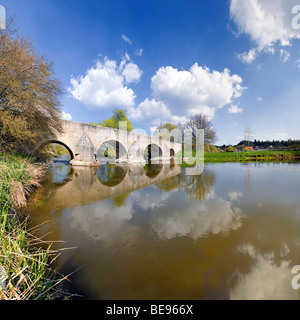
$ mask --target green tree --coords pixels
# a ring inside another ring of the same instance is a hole
[[[228,146],[227,151],[228,152],[234,152],[235,150],[233,146]]]
[[[167,123],[163,124],[156,128],[159,129],[166,129],[170,132],[173,130],[178,128],[177,125],[175,125],[171,123]]]
[[[44,140],[54,137],[56,132],[61,132],[62,128],[60,104],[59,99],[63,91],[61,82],[54,75],[53,64],[48,62],[44,57],[37,54],[31,42],[19,34],[15,29],[13,23],[13,19],[7,23],[6,29],[0,31],[0,151],[16,151],[24,154],[32,151]]]
[[[210,152],[216,153],[220,152],[220,149],[213,145],[211,145],[210,148]]]
[[[132,125],[130,121],[127,117],[126,114],[126,110],[120,109],[114,109],[113,114],[114,115],[110,118],[97,124],[98,123],[92,123],[92,122],[89,124],[102,126],[110,128],[119,129],[119,123],[122,122],[127,122],[127,131],[131,132],[133,129]]]
[[[204,152],[208,153],[211,152],[210,147],[208,144],[205,144],[204,147]]]
[[[157,128],[158,132],[160,130],[166,129],[171,134],[173,130],[177,129],[179,128],[175,125],[171,123],[164,123],[166,124],[162,124],[159,126]],[[157,132],[156,136],[158,136],[165,140],[170,140],[168,141],[174,142],[174,136],[170,136],[169,134],[161,133]]]

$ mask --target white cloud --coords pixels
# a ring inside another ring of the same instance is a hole
[[[169,106],[174,105],[177,112],[182,114],[198,112],[204,112],[209,116],[213,116],[215,109],[220,108],[232,102],[233,99],[240,97],[245,89],[241,86],[242,78],[237,75],[230,75],[230,71],[225,68],[223,72],[213,71],[206,67],[202,68],[196,62],[189,71],[179,71],[171,67],[163,67],[159,69],[152,79],[151,86],[154,98],[165,102]]]
[[[279,138],[283,139],[288,137],[288,134],[284,132],[278,132],[280,133],[275,133],[275,135],[278,139]]]
[[[141,120],[145,119],[150,123],[157,125],[164,119],[167,119],[172,117],[171,113],[163,102],[154,100],[150,100],[147,98],[146,100],[139,104],[137,108],[135,109],[133,108],[129,110],[130,116],[132,118],[136,120]]]
[[[129,64],[126,64],[123,70],[122,75],[124,76],[127,83],[135,82],[139,82],[141,77],[143,73],[138,67],[137,65],[131,62],[127,63]]]
[[[238,34],[246,34],[250,36],[252,41],[256,43],[256,48],[251,49],[248,54],[241,54],[240,57],[245,62],[249,63],[253,62],[258,53],[262,52],[266,52],[274,54],[274,46],[278,45],[282,47],[291,45],[291,40],[300,38],[300,33],[292,29],[291,23],[292,19],[291,10],[291,1],[281,0],[231,0],[230,9],[230,18],[236,23],[238,30]]]
[[[63,111],[61,114],[61,119],[64,120],[70,120],[68,121],[72,120],[72,116],[69,114]]]
[[[257,99],[259,102],[263,101],[263,98],[261,97],[257,97]]]
[[[290,55],[291,54],[287,51],[283,49],[280,49],[280,55],[283,61],[285,62],[289,59]]]
[[[223,72],[213,71],[206,67],[202,68],[196,63],[188,70],[183,70],[179,71],[172,67],[161,67],[152,78],[151,85],[153,100],[146,99],[143,103],[140,104],[136,110],[132,110],[132,114],[136,113],[135,117],[140,119],[144,118],[148,120],[147,115],[152,115],[152,121],[162,117],[166,121],[178,122],[193,114],[200,113],[207,115],[209,119],[213,118],[217,109],[221,108],[230,103],[241,96],[246,88],[241,86],[243,79],[237,75],[231,75],[227,68]]]
[[[229,113],[236,114],[241,113],[243,112],[243,108],[239,108],[239,106],[237,105],[231,105],[231,106],[228,110]]]
[[[261,140],[284,140],[288,138],[289,134],[284,132],[278,132],[276,133],[268,134],[262,137]]]
[[[164,122],[169,122],[176,123],[183,122],[187,120],[184,116],[180,117],[172,114],[165,104],[161,101],[156,101],[155,99],[149,100],[148,98],[139,104],[137,108],[133,108],[129,109],[129,113],[131,118],[144,122],[146,122],[149,124],[154,124],[155,128],[159,125]]]
[[[142,56],[143,52],[143,51],[142,47],[141,49],[136,50],[135,54],[139,56]]]
[[[124,34],[122,34],[122,39],[127,43],[131,45],[132,43],[132,41]]]
[[[133,90],[127,87],[126,84],[139,81],[142,74],[137,65],[131,62],[127,62],[131,60],[126,52],[125,56],[118,66],[117,62],[104,57],[103,61],[98,60],[95,66],[91,68],[87,71],[85,76],[81,76],[76,79],[72,77],[70,82],[72,87],[68,89],[73,98],[83,103],[88,106],[97,108],[114,107],[133,107],[134,101],[136,97]]]
[[[256,49],[251,49],[248,53],[246,52],[242,53],[237,55],[240,60],[245,63],[249,64],[253,62],[256,58],[257,53]]]

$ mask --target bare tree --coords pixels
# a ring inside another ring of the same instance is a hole
[[[251,139],[252,141],[253,136],[254,136],[250,127],[249,126],[247,127],[246,128],[244,132],[244,137],[248,144],[248,148],[250,144]]]
[[[191,116],[189,120],[184,124],[179,124],[179,128],[182,130],[186,129],[191,130],[192,135],[193,139],[193,145],[197,144],[196,143],[195,138],[196,140],[196,129],[203,129],[204,131],[204,144],[207,145],[211,145],[215,143],[218,140],[216,132],[211,121],[209,120],[208,119],[206,115],[201,114],[198,114]]]
[[[14,28],[12,20],[7,23],[6,29],[0,31],[0,150],[5,151],[16,151],[24,153],[32,149],[45,138],[52,137],[54,133],[62,130],[60,103],[59,98],[62,93],[62,86],[59,80],[54,77],[53,65],[46,60],[43,56],[39,56],[35,51],[31,42],[19,34]]]

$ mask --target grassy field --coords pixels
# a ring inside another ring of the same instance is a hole
[[[57,283],[55,280],[55,274],[49,266],[50,258],[54,258],[54,254],[49,244],[46,250],[41,250],[42,241],[34,236],[34,230],[28,230],[27,220],[19,215],[26,206],[27,197],[37,185],[43,174],[43,170],[40,166],[34,165],[30,159],[15,155],[6,155],[0,154],[0,300],[8,300],[49,299],[53,298],[54,291],[53,288]]]
[[[256,161],[273,161],[271,160],[280,161],[286,161],[291,160],[300,159],[300,151],[252,151],[250,152],[230,152],[210,153],[206,153],[204,158],[206,162],[225,162]]]
[[[213,162],[266,162],[270,161],[281,162],[288,162],[298,160],[300,160],[300,151],[253,151],[249,152],[224,152],[214,153],[210,152],[208,153],[204,153],[204,162],[208,163]],[[191,164],[190,165],[183,161],[183,166],[188,167],[192,167],[195,165]],[[195,157],[195,152],[193,152],[193,157]],[[180,157],[179,153],[177,156]]]

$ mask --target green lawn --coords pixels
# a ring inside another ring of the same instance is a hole
[[[298,158],[300,159],[300,151],[253,151],[249,152],[232,152],[210,153],[205,153],[205,161],[218,161],[216,160],[223,161],[251,161],[285,160],[292,160]]]
[[[204,158],[205,162],[229,162],[252,161],[286,161],[291,160],[300,159],[300,151],[252,151],[250,152],[225,152],[213,153],[209,152],[204,154]],[[193,152],[193,156],[195,156],[195,152]]]

